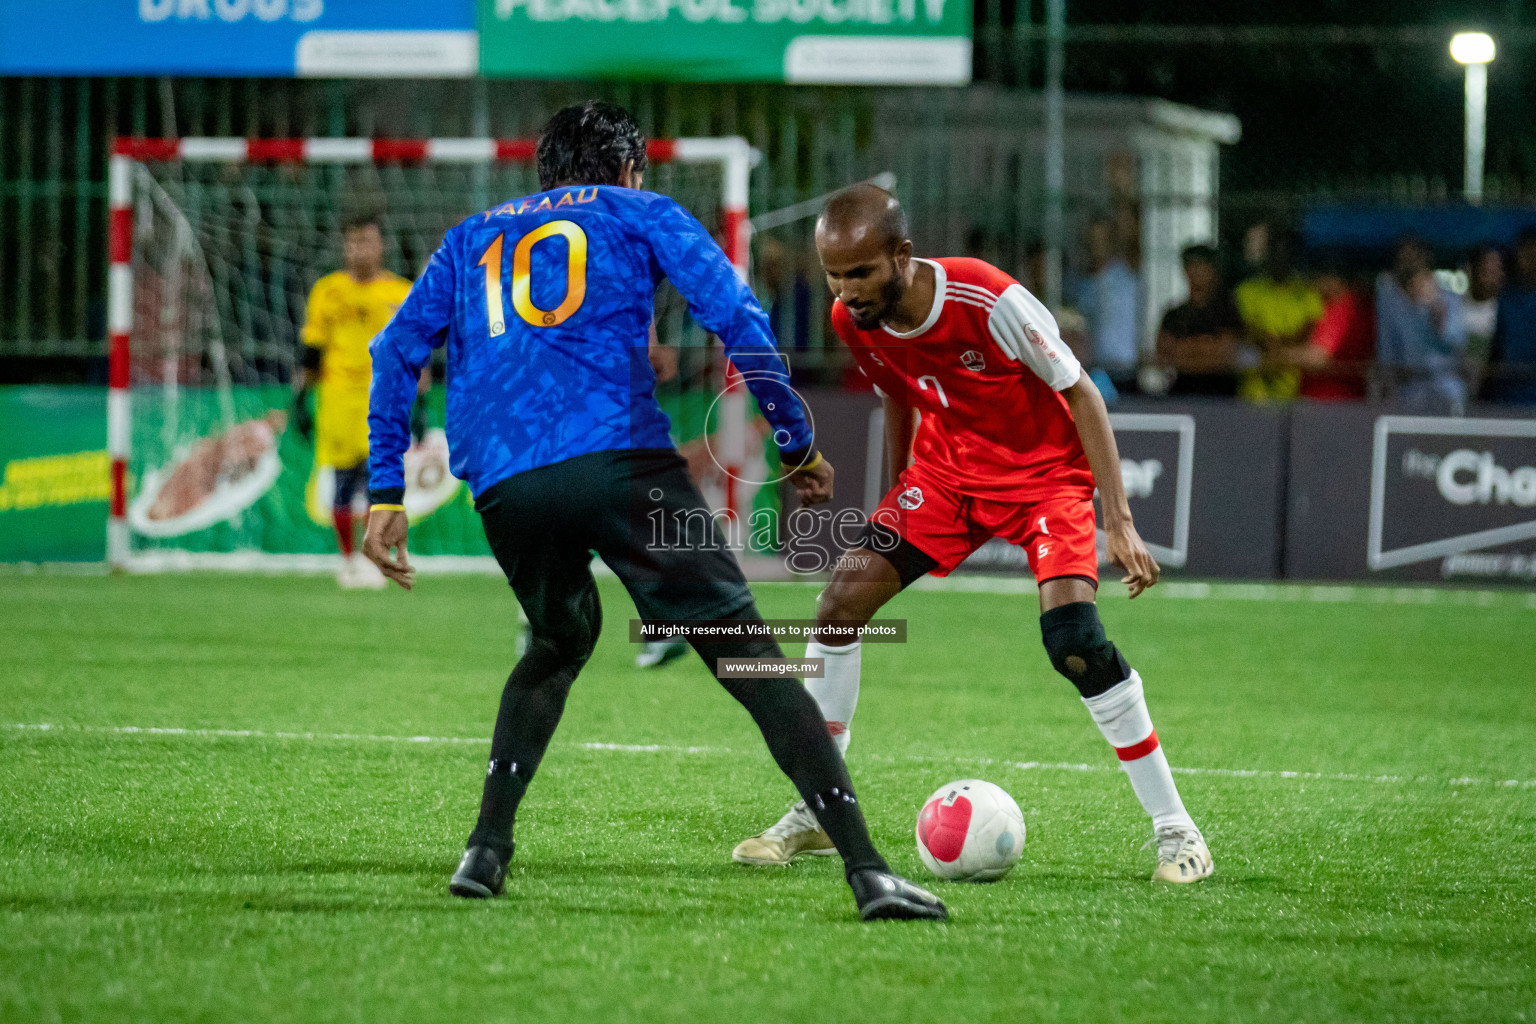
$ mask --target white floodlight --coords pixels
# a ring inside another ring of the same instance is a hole
[[[1487,64],[1494,60],[1496,53],[1495,42],[1491,36],[1482,32],[1464,32],[1455,34],[1450,41],[1450,52],[1455,60],[1464,65]]]

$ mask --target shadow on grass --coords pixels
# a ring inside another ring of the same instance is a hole
[[[739,894],[706,896],[672,893],[656,899],[615,889],[609,894],[596,894],[586,887],[541,886],[533,892],[509,888],[505,896],[489,901],[463,900],[448,895],[446,874],[439,876],[430,890],[381,894],[346,892],[318,893],[244,892],[214,894],[199,890],[167,890],[139,892],[0,893],[0,913],[85,916],[144,915],[167,918],[188,915],[288,914],[329,916],[364,915],[502,913],[539,920],[589,918],[622,919],[651,922],[692,920],[721,924],[770,916],[835,923],[851,920],[854,910],[851,897],[838,898],[834,892],[812,894],[798,893],[762,904],[742,901]]]
[[[228,861],[126,865],[117,857],[110,864],[70,862],[57,877],[58,891],[0,891],[0,912],[109,914],[261,911],[299,913],[367,913],[383,911],[448,911],[484,904],[451,898],[446,887],[458,858],[451,856],[312,858],[274,864]],[[487,901],[494,905],[513,904],[528,912],[652,918],[691,916],[737,917],[762,894],[770,902],[824,902],[808,890],[842,891],[841,875],[817,873],[810,887],[789,884],[778,896],[755,885],[733,864],[698,866],[664,862],[629,862],[556,858],[514,863],[505,900]],[[112,879],[127,874],[136,879],[131,889],[112,887]]]
[[[373,896],[362,894],[290,894],[266,892],[211,894],[205,891],[168,890],[147,892],[79,892],[59,894],[0,894],[0,911],[29,914],[76,914],[95,915],[122,914],[181,915],[193,911],[205,913],[238,913],[242,911],[333,914],[444,910],[451,911],[455,905],[447,894],[445,882],[442,901],[424,895],[412,897],[403,895]]]

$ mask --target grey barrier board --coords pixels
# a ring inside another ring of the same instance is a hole
[[[1138,529],[1164,567],[1177,574],[1214,578],[1269,579],[1279,572],[1284,483],[1284,458],[1288,426],[1284,412],[1224,402],[1145,402],[1122,402],[1110,414],[1122,460],[1122,476]],[[1188,466],[1187,485],[1175,467]]]
[[[1466,418],[1420,417],[1361,407],[1299,406],[1293,415],[1285,575],[1295,578],[1530,582],[1536,579],[1536,418],[1506,409],[1478,411]]]
[[[823,389],[802,389],[801,393],[814,419],[816,445],[835,470],[833,501],[810,511],[817,517],[814,529],[806,529],[795,518],[798,501],[787,482],[781,485],[781,498],[786,512],[784,532],[786,561],[797,572],[819,572],[855,539],[873,505],[865,508],[867,466],[873,464],[875,473],[880,474],[880,449],[870,452],[871,438],[882,438],[881,402],[875,394]]]
[[[1122,461],[1122,477],[1139,531],[1161,564],[1172,573],[1224,578],[1269,579],[1280,573],[1280,544],[1287,424],[1284,412],[1220,402],[1123,402],[1111,414]],[[836,468],[836,493],[830,512],[871,512],[888,486],[883,464],[883,421],[876,396],[809,390],[805,396],[815,414],[819,444]],[[967,569],[1028,573],[1024,551],[994,540],[965,563]],[[827,530],[806,543],[813,547],[836,547],[830,521]]]

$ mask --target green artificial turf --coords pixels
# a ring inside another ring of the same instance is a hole
[[[1474,598],[1244,588],[1163,588],[1132,604],[1107,587],[1102,613],[1112,636],[1145,678],[1156,728],[1216,858],[1216,876],[1196,888],[1152,886],[1147,820],[1071,688],[1048,670],[1030,595],[911,591],[888,610],[910,621],[908,644],[868,646],[850,764],[877,841],[898,870],[924,881],[911,833],[919,803],[943,782],[974,775],[999,783],[1019,800],[1029,829],[1024,858],[1008,878],[990,887],[932,882],[953,912],[949,925],[859,924],[835,858],[770,871],[731,864],[731,845],[775,820],[791,796],[747,719],[691,657],[650,673],[633,670],[624,593],[605,579],[606,631],[519,817],[519,847],[505,898],[484,904],[449,899],[445,885],[475,814],[495,704],[514,655],[514,603],[498,580],[427,577],[415,593],[339,593],[328,579],[241,577],[80,578],[3,576],[0,580],[0,1021],[354,1020],[359,1021],[1094,1021],[1526,1020],[1536,1015],[1536,608],[1523,593]],[[760,606],[768,617],[809,616],[815,591],[803,586],[760,586]]]

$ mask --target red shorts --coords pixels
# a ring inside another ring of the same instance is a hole
[[[935,479],[918,464],[908,467],[897,486],[885,495],[871,520],[895,532],[938,564],[931,574],[944,577],[991,538],[998,537],[1025,550],[1032,573],[1039,582],[1060,576],[1082,576],[1097,582],[1096,522],[1091,494],[1075,488],[1044,499],[1021,500],[1004,494],[990,499],[961,493]]]

